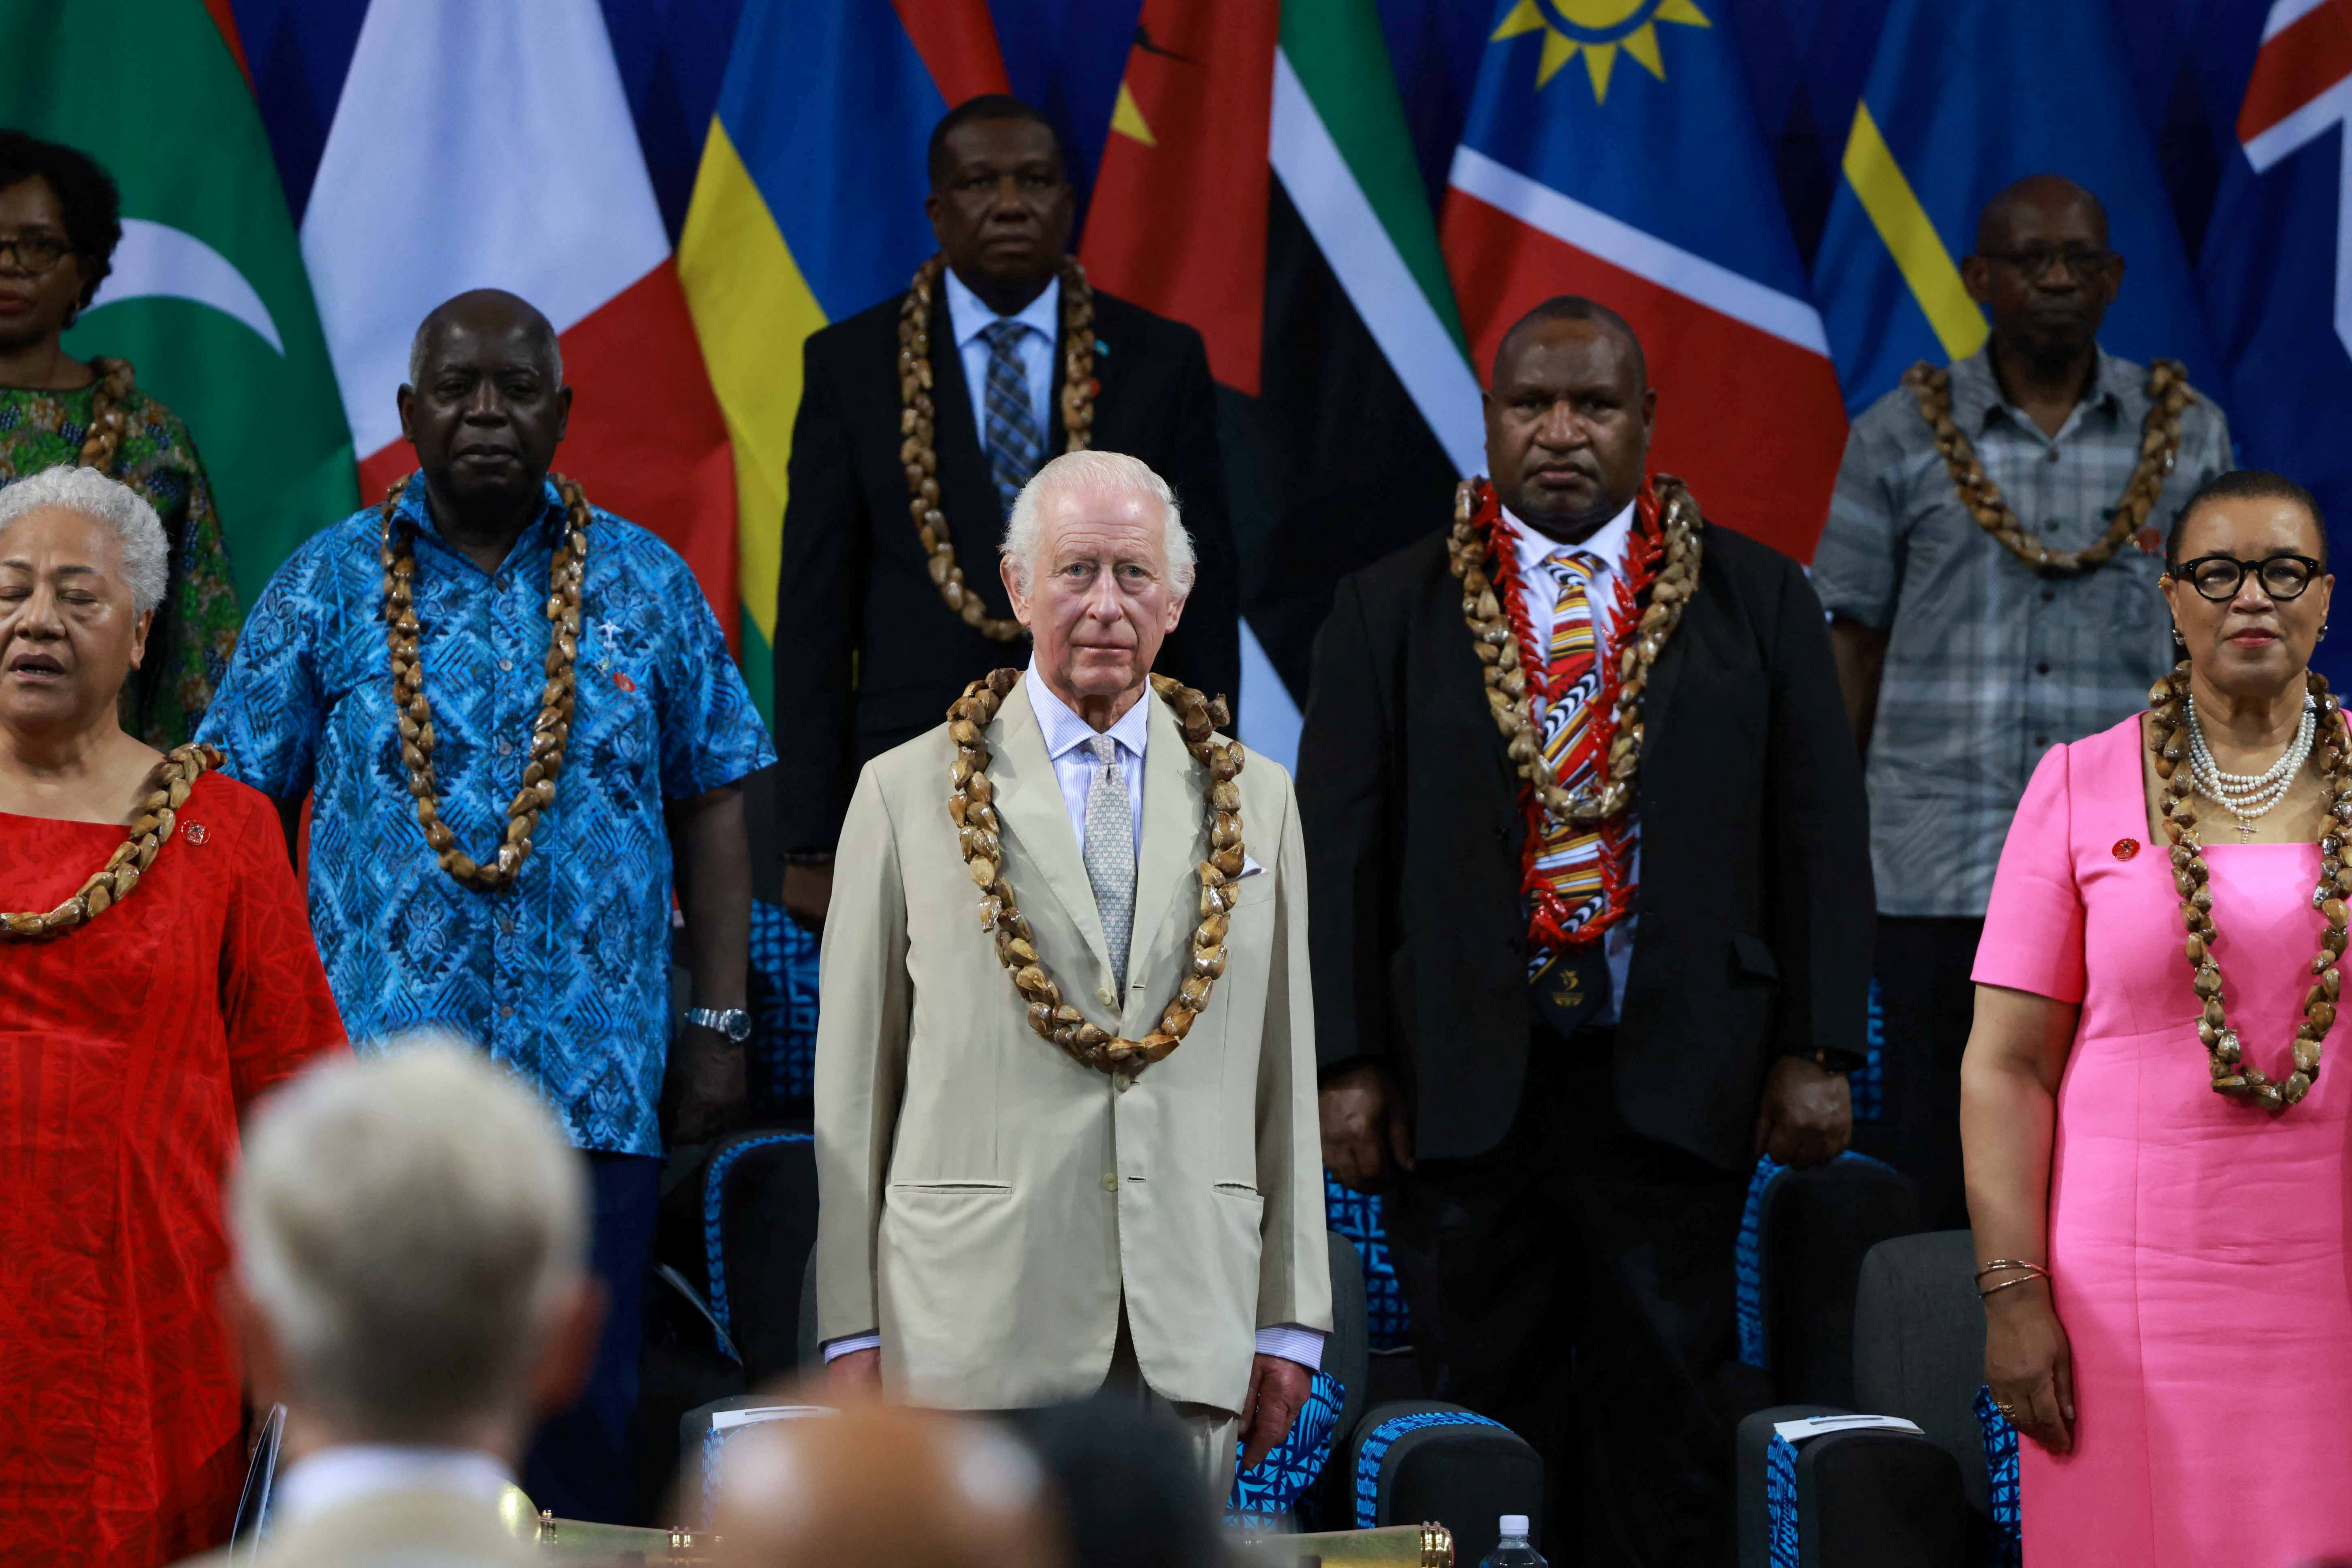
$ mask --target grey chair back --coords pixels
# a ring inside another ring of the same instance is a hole
[[[822,1370],[823,1358],[819,1345],[816,1285],[816,1252],[811,1247],[804,1260],[800,1297],[797,1338],[797,1365],[803,1372]]]
[[[1854,1372],[1856,1409],[1909,1418],[1959,1463],[1965,1499],[1979,1514],[1988,1510],[1988,1481],[1980,1429],[1974,1412],[1974,1398],[1983,1381],[1985,1316],[1973,1279],[1974,1252],[1970,1232],[1957,1230],[1907,1236],[1878,1244],[1864,1258],[1858,1281],[1854,1319]]]
[[[1350,1239],[1335,1231],[1327,1231],[1334,1327],[1324,1351],[1322,1368],[1341,1385],[1344,1396],[1336,1428],[1338,1449],[1342,1451],[1368,1404],[1370,1356],[1367,1295],[1361,1258]]]

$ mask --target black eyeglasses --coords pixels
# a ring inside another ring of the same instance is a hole
[[[2084,246],[2053,247],[2032,246],[2015,250],[1985,252],[1987,258],[2015,268],[2030,280],[2040,280],[2063,260],[2070,275],[2084,279],[2106,272],[2118,258],[2114,250]]]
[[[2324,568],[2321,562],[2297,554],[2281,553],[2258,561],[2243,561],[2225,555],[2204,556],[2170,567],[2169,575],[2187,581],[2203,597],[2211,602],[2227,602],[2237,595],[2248,572],[2255,574],[2265,595],[2275,601],[2290,601],[2300,596]]]
[[[45,274],[56,267],[71,249],[69,241],[55,233],[42,230],[32,230],[12,235],[0,235],[0,263],[37,275]]]

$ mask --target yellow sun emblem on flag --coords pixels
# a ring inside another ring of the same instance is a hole
[[[1536,84],[1540,90],[1573,57],[1583,56],[1597,101],[1604,100],[1616,55],[1621,48],[1662,81],[1665,75],[1655,27],[1658,22],[1708,27],[1711,22],[1693,0],[1518,0],[1489,40],[1499,41],[1538,31],[1544,35]]]

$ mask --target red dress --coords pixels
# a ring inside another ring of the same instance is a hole
[[[101,1563],[131,1568],[170,1563],[225,1540],[245,1469],[239,1367],[215,1296],[228,1254],[221,1209],[224,1175],[236,1151],[238,1114],[252,1098],[343,1038],[273,805],[259,794],[215,773],[198,779],[173,834],[131,896],[84,927],[44,942],[0,942],[0,1556],[9,1563]],[[0,814],[0,910],[47,910],[68,898],[123,839],[121,827]]]

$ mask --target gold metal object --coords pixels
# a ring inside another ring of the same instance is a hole
[[[1434,1521],[1370,1530],[1291,1534],[1244,1532],[1235,1543],[1243,1564],[1286,1564],[1309,1556],[1318,1558],[1324,1568],[1454,1568],[1454,1543],[1449,1529]]]

